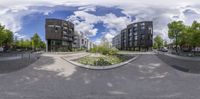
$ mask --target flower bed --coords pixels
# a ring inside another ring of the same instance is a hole
[[[118,55],[120,54],[114,55],[108,55],[96,54],[92,54],[87,56],[74,60],[75,61],[82,64],[86,65],[97,66],[106,66],[120,63],[128,60],[134,57],[135,56],[129,55]]]

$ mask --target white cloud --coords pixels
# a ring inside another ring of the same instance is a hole
[[[127,17],[117,17],[115,14],[111,13],[109,14],[104,15],[106,16],[101,17],[101,21],[104,23],[106,28],[109,29],[114,29],[118,31],[118,32],[124,28],[129,24],[130,24],[131,21],[132,20]]]
[[[0,13],[0,24],[5,25],[5,27],[9,29],[14,32],[15,35],[19,38],[24,38],[28,37],[23,34],[19,33],[19,32],[22,28],[22,18],[27,15],[37,12],[38,13],[44,13],[44,15],[46,15],[51,12],[51,11],[47,9],[48,10],[34,9],[30,9],[29,7],[25,6],[16,5],[12,7],[10,7],[8,6],[7,8],[0,6],[1,9],[0,10],[3,10]]]
[[[81,7],[81,11],[76,11],[75,10],[74,15],[68,17],[67,20],[69,20],[76,24],[76,29],[78,32],[82,32],[86,34],[88,36],[95,36],[98,30],[98,29],[94,27],[94,24],[101,23],[99,22],[103,23],[105,28],[106,28],[107,32],[102,33],[110,42],[112,38],[124,28],[131,22],[131,19],[127,17],[117,17],[115,14],[111,13],[107,14],[104,16],[97,16],[93,14],[91,14],[87,12],[89,10],[86,10]],[[92,11],[95,11],[95,8],[92,8]]]
[[[117,34],[123,28],[132,21],[131,18],[133,15],[136,20],[133,20],[134,22],[148,20],[152,20],[154,23],[154,34],[158,34],[163,35],[166,40],[167,38],[167,24],[174,20],[183,20],[187,25],[191,24],[193,20],[200,21],[200,10],[199,6],[200,4],[199,0],[174,0],[173,2],[169,2],[169,0],[132,0],[127,1],[111,0],[50,0],[15,0],[11,2],[7,0],[1,0],[0,5],[0,22],[8,28],[15,32],[20,30],[22,25],[21,18],[26,15],[36,12],[41,12],[47,15],[53,11],[46,9],[37,9],[37,5],[38,6],[45,6],[52,7],[60,5],[65,6],[81,6],[78,10],[74,12],[74,15],[68,18],[78,25],[76,25],[78,31],[84,32],[88,34],[88,36],[95,36],[98,31],[98,29],[94,27],[94,23],[95,24],[102,21],[107,30],[104,34],[107,38],[110,38]],[[98,16],[91,14],[87,13],[87,11],[95,11],[96,6],[116,7],[122,9],[122,12],[127,15],[122,17],[118,17],[112,13],[102,16]],[[36,8],[28,8],[35,6]]]
[[[76,31],[85,33],[87,36],[95,36],[97,33],[98,29],[96,28],[94,28],[94,24],[95,24],[99,21],[99,17],[92,14],[90,14],[86,12],[85,12],[85,9],[83,9],[84,11],[75,11],[74,13],[75,14],[70,16],[66,19],[70,21],[71,21],[76,25],[75,28]],[[88,11],[87,9],[86,11]]]
[[[115,36],[109,33],[108,32],[105,36],[106,39],[110,42],[111,42],[111,39]]]
[[[101,39],[99,38],[95,40],[94,43],[96,45],[100,45],[101,41]]]

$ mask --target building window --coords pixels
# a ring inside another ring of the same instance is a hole
[[[145,26],[142,26],[141,29],[145,29]]]
[[[63,35],[67,35],[67,32],[65,31],[63,31]]]
[[[137,27],[138,25],[139,24],[135,24],[134,27]]]
[[[64,41],[63,40],[62,45],[63,45],[67,46],[68,44],[68,42]]]
[[[68,28],[67,27],[63,27],[63,29],[68,30]]]
[[[130,48],[132,45],[132,43],[129,43]]]
[[[141,23],[142,26],[146,25],[144,24],[146,23]]]
[[[84,39],[82,39],[81,44],[84,44]]]
[[[145,37],[144,35],[141,35],[142,39],[143,41]]]
[[[138,38],[136,35],[134,39],[137,40]]]
[[[129,38],[129,41],[132,41],[132,38]]]
[[[55,45],[55,41],[52,40],[51,43],[51,45]]]
[[[53,28],[55,26],[53,25],[48,25],[48,27]]]
[[[134,44],[134,46],[137,46],[137,41],[135,41]]]
[[[132,31],[132,29],[128,29],[130,30],[127,32],[131,33]]]
[[[138,33],[136,32],[134,32],[135,37]]]
[[[61,26],[57,25],[54,26],[57,28],[61,28]]]
[[[129,33],[129,36],[132,36],[132,33]]]

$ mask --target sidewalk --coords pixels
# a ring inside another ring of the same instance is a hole
[[[156,54],[152,51],[143,52],[139,51],[119,51],[118,54]]]
[[[3,61],[14,60],[22,58],[21,56],[12,56],[10,57],[0,57],[0,61]]]
[[[200,57],[192,57],[180,56],[167,53],[164,53],[164,55],[165,55],[176,58],[186,60],[196,61],[200,61]]]

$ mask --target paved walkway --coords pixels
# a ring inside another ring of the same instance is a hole
[[[168,54],[165,54],[165,55],[176,58],[186,60],[199,61],[200,61],[200,57],[187,57],[181,56],[170,54],[166,53]]]
[[[15,72],[4,74],[0,74],[0,99],[198,99],[200,96],[199,91],[200,93],[200,75],[178,71],[162,61],[156,55],[150,54],[146,55],[144,54],[140,56],[134,61],[122,67],[114,69],[106,70],[89,70],[82,68],[77,67],[70,64],[63,60],[60,55],[53,55],[44,54],[40,59],[31,65],[23,69],[19,70]]]
[[[117,53],[122,54],[141,54],[139,55],[144,54],[146,55],[147,54],[155,54],[153,51],[143,52],[130,51],[121,51]]]
[[[20,56],[12,56],[10,57],[0,57],[0,61],[1,61],[14,60],[19,59],[22,57]]]

